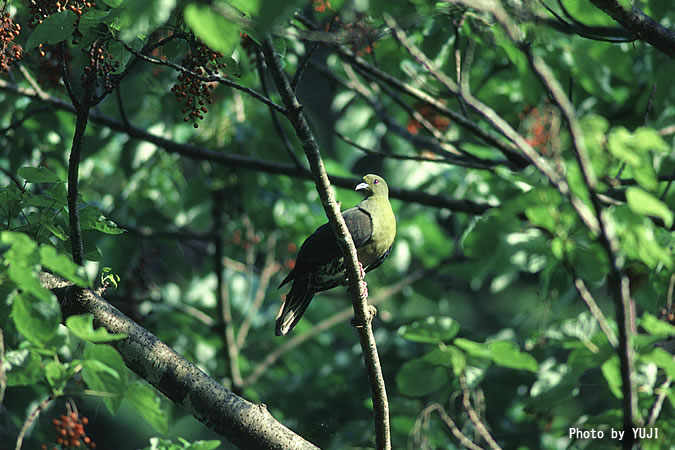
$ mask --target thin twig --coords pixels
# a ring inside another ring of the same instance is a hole
[[[76,264],[83,265],[84,259],[84,253],[77,200],[78,200],[78,186],[79,168],[84,142],[84,137],[87,125],[94,92],[94,80],[86,76],[82,100],[78,100],[69,82],[69,76],[64,56],[65,47],[62,42],[60,55],[61,61],[61,73],[69,95],[76,112],[76,122],[68,166],[67,199],[71,244],[73,260]]]
[[[471,404],[469,387],[463,374],[458,377],[462,391],[462,403],[471,421],[481,436],[493,450],[500,450],[501,448],[492,437]]]
[[[130,47],[123,41],[119,40],[126,50],[143,60],[150,63],[169,67],[175,70],[188,75],[203,82],[215,82],[241,91],[281,113],[287,115],[286,109],[275,103],[265,96],[252,89],[241,85],[227,78],[217,75],[203,76],[184,67],[166,60],[161,60],[150,57],[139,52]]]
[[[484,117],[493,128],[501,133],[517,146],[526,157],[558,190],[564,197],[568,198],[584,223],[593,231],[598,231],[597,219],[583,202],[572,194],[566,180],[552,168],[548,161],[544,158],[494,110],[474,97],[468,90],[462,89],[462,96],[468,105]],[[435,66],[408,38],[406,34],[399,28],[391,16],[386,16],[385,21],[394,31],[394,35],[401,44],[419,61],[450,91],[457,92],[457,86],[455,82],[439,70]]]
[[[270,281],[273,275],[278,272],[279,266],[275,259],[276,233],[271,233],[267,238],[267,251],[263,268],[260,274],[256,291],[253,301],[247,313],[238,330],[236,341],[237,346],[240,350],[244,347],[245,341],[253,320],[256,314],[262,305]]]
[[[461,445],[472,450],[483,450],[483,448],[473,443],[457,426],[450,416],[446,412],[444,408],[438,403],[432,403],[423,409],[420,414],[421,421],[427,420],[431,413],[436,412],[438,413],[440,418],[443,422],[450,430],[452,434],[456,437]],[[417,429],[421,427],[422,423],[418,424],[417,421],[415,427]]]
[[[302,167],[300,160],[296,154],[292,144],[289,139],[278,118],[274,109],[270,107],[269,109],[272,121],[276,131],[280,138],[288,155],[296,166],[297,167]],[[265,75],[263,53],[256,47],[256,66],[263,94],[268,98],[270,97]]]
[[[574,275],[574,284],[577,291],[582,299],[586,304],[598,323],[601,329],[607,338],[611,346],[615,348],[618,347],[618,341],[615,335],[602,311],[599,307],[582,279]]]
[[[301,334],[297,334],[292,337],[267,355],[254,369],[244,382],[244,386],[249,386],[254,385],[261,376],[282,357],[287,353],[306,342],[317,335],[338,324],[346,322],[349,318],[353,316],[353,307],[348,307],[319,322],[307,331]],[[396,283],[386,288],[379,290],[377,294],[369,298],[370,305],[376,305],[383,302],[411,284],[425,277],[430,275],[442,265],[456,262],[455,258],[442,262],[438,267],[431,269],[421,269],[411,273]]]
[[[0,328],[0,408],[2,408],[6,387],[7,382],[5,368],[4,364],[5,358],[5,354],[4,337],[3,330],[4,329]]]
[[[360,340],[371,389],[375,419],[376,445],[378,449],[391,449],[391,442],[388,402],[384,380],[372,328],[373,312],[367,302],[365,289],[354,244],[331,188],[317,144],[302,111],[302,107],[298,101],[286,75],[281,66],[281,61],[273,46],[271,39],[268,35],[263,44],[263,53],[278,90],[288,111],[287,115],[293,126],[307,156],[321,200],[332,228],[337,237],[342,252],[354,308],[354,321]]]
[[[658,418],[662,409],[663,404],[666,397],[670,389],[670,386],[672,381],[669,376],[658,389],[658,393],[657,398],[650,412],[649,418],[647,422],[647,426],[653,426]]]
[[[317,49],[318,50],[320,47],[320,43],[314,43],[299,62],[297,66],[296,71],[291,81],[291,87],[295,90],[311,58]]]
[[[534,54],[522,35],[521,31],[512,20],[500,4],[479,1],[477,6],[472,3],[473,6],[488,12],[501,24],[509,37],[527,57],[530,66],[561,111],[567,122],[576,161],[579,167],[594,210],[595,219],[593,225],[581,215],[582,210],[575,205],[577,212],[591,232],[599,234],[599,240],[609,260],[610,270],[609,282],[615,306],[619,335],[618,352],[622,382],[622,393],[623,427],[627,437],[622,444],[625,449],[632,448],[633,440],[631,430],[635,423],[640,421],[634,382],[634,352],[631,331],[633,327],[629,280],[619,263],[619,244],[614,232],[611,221],[596,192],[596,179],[584,141],[582,131],[573,106],[549,67],[542,58]]]
[[[39,415],[43,410],[47,408],[53,399],[51,395],[38,404],[24,423],[17,438],[15,450],[20,450],[22,446],[24,438],[28,431],[30,427],[37,419]]]
[[[223,221],[223,210],[224,200],[222,191],[217,190],[213,192],[213,205],[212,209],[213,221],[212,235],[214,236],[213,241],[215,249],[213,257],[214,270],[217,282],[216,297],[221,316],[221,321],[223,336],[223,342],[230,371],[230,375],[232,382],[232,391],[237,394],[241,392],[242,382],[241,374],[239,366],[239,350],[236,344],[234,332],[229,293],[229,288],[225,283],[223,277],[223,239],[222,237],[224,228]]]
[[[308,169],[300,168],[290,164],[258,159],[243,155],[211,150],[202,146],[188,143],[181,143],[153,134],[142,128],[134,127],[127,129],[121,121],[106,115],[98,111],[91,111],[90,120],[116,131],[124,133],[130,137],[152,143],[170,153],[176,153],[188,158],[203,161],[210,161],[230,167],[235,167],[307,180],[313,180],[313,176]],[[442,194],[430,194],[424,191],[403,189],[392,186],[389,190],[390,197],[399,199],[405,202],[415,203],[442,208],[447,208],[455,212],[464,212],[470,214],[480,215],[489,209],[499,206],[495,204],[480,203],[469,200],[452,198]],[[52,96],[42,99],[35,90],[18,86],[0,78],[0,90],[7,90],[30,98],[42,100],[57,109],[75,113],[72,105]],[[353,186],[362,180],[356,178],[328,175],[333,185],[353,190]]]

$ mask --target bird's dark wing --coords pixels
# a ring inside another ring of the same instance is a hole
[[[341,257],[341,251],[334,233],[331,228],[329,222],[320,227],[304,241],[299,251],[294,268],[282,282],[279,287],[294,279],[300,274],[311,271],[317,267],[325,265],[333,259]],[[372,235],[372,221],[368,213],[356,207],[343,211],[343,217],[352,237],[352,238],[357,249],[366,243]]]

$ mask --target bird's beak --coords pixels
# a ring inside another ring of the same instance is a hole
[[[364,182],[362,182],[355,187],[355,191],[364,190],[362,189],[367,189],[369,186],[369,184]]]

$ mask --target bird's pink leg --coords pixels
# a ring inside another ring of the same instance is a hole
[[[365,271],[360,261],[359,262],[359,266],[361,281],[362,285],[361,287],[364,292],[364,294],[366,298],[368,297],[368,293],[367,284],[365,280]]]

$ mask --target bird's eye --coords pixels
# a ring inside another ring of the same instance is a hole
[[[378,184],[379,182],[378,178],[377,180],[376,178],[374,181],[374,184]]]

